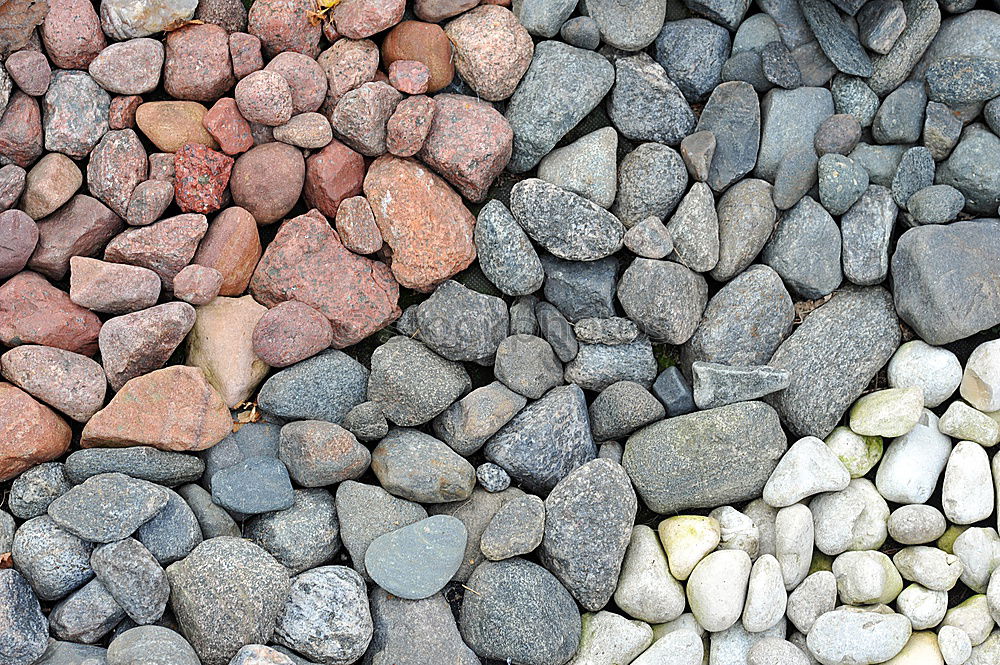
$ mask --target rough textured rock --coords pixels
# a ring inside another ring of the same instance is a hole
[[[51,285],[45,278],[34,272],[24,271],[7,280],[0,288],[0,341],[11,346],[18,344],[37,344],[54,347],[89,356],[97,351],[100,321],[95,314],[73,303],[68,294]]]
[[[11,384],[0,383],[0,431],[2,435],[0,447],[0,477],[7,481],[36,464],[49,461],[62,455],[68,450],[71,433],[67,424],[49,408],[36,401],[27,393]]]
[[[103,406],[106,382],[103,370],[96,362],[84,356],[52,347],[33,345],[23,345],[14,348],[0,356],[0,370],[7,380],[79,422],[86,422]]]

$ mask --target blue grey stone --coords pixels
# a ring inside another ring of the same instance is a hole
[[[240,528],[226,510],[214,503],[210,493],[199,485],[190,484],[182,486],[177,490],[194,513],[204,539],[209,539],[221,536],[232,536],[239,537],[241,533]]]
[[[617,183],[617,161],[618,133],[614,127],[606,126],[584,135],[568,145],[556,149],[544,157],[538,165],[537,177],[588,199],[606,209],[610,208],[615,198]]]
[[[378,537],[369,545],[365,557],[365,566],[373,581],[392,595],[411,600],[417,600],[429,597],[441,590],[457,571],[461,564],[466,546],[467,532],[462,521],[447,515],[436,515]]]
[[[53,641],[49,642],[48,646],[43,654],[33,665],[107,665],[106,654],[106,649],[92,645],[78,644],[67,641]]]
[[[5,511],[0,510],[0,549],[6,552],[10,551],[13,541],[15,530],[15,523],[13,517]]]
[[[132,478],[120,473],[107,473],[93,476],[64,494],[50,504],[48,514],[57,525],[79,537],[92,542],[107,543],[127,537],[155,515],[166,505],[169,495],[165,488],[147,481]]]
[[[579,346],[572,326],[553,304],[542,301],[536,304],[535,311],[540,335],[547,341],[562,362],[569,362],[577,355]]]
[[[334,497],[323,488],[295,490],[293,505],[287,509],[254,516],[245,523],[244,536],[264,549],[289,570],[296,574],[323,564],[331,560],[340,548],[339,529]]]
[[[666,4],[660,0],[588,0],[587,5],[587,12],[598,24],[603,42],[612,47],[626,51],[640,51],[654,41],[663,25],[666,13]]]
[[[106,655],[108,665],[143,665],[155,663],[170,663],[174,665],[198,665],[200,661],[192,645],[179,634],[167,628],[159,626],[140,626],[126,631],[117,636],[110,644]]]
[[[656,59],[690,103],[703,101],[721,81],[722,66],[730,54],[731,40],[729,32],[726,28],[701,18],[689,18],[665,23],[655,43]]]
[[[879,143],[890,144],[916,143],[920,140],[924,119],[924,111],[927,104],[927,95],[921,82],[911,81],[900,86],[886,97],[875,115],[872,127],[873,138]]]
[[[874,70],[870,59],[856,36],[848,27],[831,3],[827,0],[799,0],[803,15],[827,56],[842,73],[865,77],[871,76]]]
[[[494,368],[495,377],[508,389],[526,398],[538,399],[548,390],[563,383],[563,366],[559,361],[549,343],[542,339],[531,335],[512,335],[502,342],[498,351]],[[478,444],[474,450],[455,448],[466,455],[474,451],[486,440],[477,438]],[[500,410],[500,417],[510,418],[513,414],[506,410]],[[479,417],[479,421],[490,419]],[[488,433],[492,435],[496,429]]]
[[[737,29],[750,5],[750,0],[685,0],[685,5],[694,13],[707,18],[714,22],[719,24],[732,31]]]
[[[762,70],[766,79],[775,85],[787,89],[793,89],[802,85],[802,73],[796,60],[784,43],[780,41],[774,41],[764,47],[760,54]]]
[[[946,105],[931,101],[927,104],[923,129],[923,145],[927,147],[935,161],[939,162],[947,158],[959,140],[964,125],[961,119]],[[996,124],[990,122],[990,112],[992,101],[984,107],[984,116],[996,134]],[[993,105],[994,108],[1000,109],[999,105]]]
[[[7,500],[10,511],[13,515],[23,520],[44,515],[52,501],[59,497],[72,487],[64,472],[64,464],[56,462],[49,462],[30,468],[13,480]]]
[[[388,422],[379,405],[372,401],[366,401],[353,407],[344,417],[341,426],[355,436],[359,441],[366,442],[376,441],[385,436],[389,428]]]
[[[0,570],[0,625],[4,626],[0,634],[0,658],[7,665],[32,665],[46,651],[48,622],[42,613],[38,600],[25,578],[15,569]]]
[[[733,366],[699,361],[692,364],[695,402],[700,409],[710,409],[745,401],[755,400],[788,387],[790,380],[790,374],[787,370],[772,368],[766,365],[742,366]]]
[[[416,317],[419,338],[433,351],[446,359],[456,361],[470,361],[486,365],[490,364],[499,344],[507,335],[509,324],[507,305],[501,298],[476,292],[453,280],[447,280],[438,286],[431,295],[417,306]]]
[[[166,451],[144,446],[119,448],[93,448],[73,451],[66,460],[65,472],[70,481],[78,485],[91,477],[103,473],[116,472],[169,487],[197,481],[205,470],[205,464],[196,456],[185,453]]]
[[[672,344],[681,344],[687,341],[695,331],[707,302],[708,287],[704,277],[677,263],[638,258],[626,269],[619,283],[618,292],[619,300],[627,316],[635,322],[641,331],[647,334],[654,341]]]
[[[476,467],[476,476],[480,486],[486,491],[492,493],[500,492],[505,490],[511,485],[511,479],[508,473],[497,465],[491,462],[486,462]]]
[[[601,34],[597,22],[589,16],[579,16],[568,19],[561,27],[559,33],[563,41],[578,48],[590,50],[596,50],[601,42]]]
[[[756,93],[750,84],[736,81],[719,84],[712,93],[703,109],[696,127],[697,131],[711,131],[716,139],[715,151],[711,161],[707,183],[717,192],[723,191],[752,171],[756,163],[760,137],[760,104]]]
[[[814,39],[812,32],[808,25],[796,0],[758,0],[758,4],[763,12],[767,14],[774,20],[782,40],[789,48],[793,49]]]
[[[921,189],[934,184],[936,165],[929,151],[924,146],[916,146],[907,150],[901,158],[895,175],[892,180],[891,187],[894,200],[900,207],[905,209],[910,196]]]
[[[247,515],[287,509],[294,503],[294,495],[292,485],[286,467],[277,458],[263,457],[251,457],[242,462],[222,470],[213,477],[211,485],[212,497],[214,501],[228,510]]]
[[[838,73],[834,77],[830,87],[837,113],[853,115],[863,127],[871,126],[880,104],[879,98],[861,78],[853,77]]]
[[[841,236],[839,228],[828,212],[808,195],[792,208],[783,213],[772,237],[763,250],[762,261],[776,271],[792,291],[807,299],[818,299],[833,292],[842,283],[841,260]]]
[[[815,149],[810,146],[802,146],[801,148],[793,149],[786,153],[774,176],[772,198],[775,208],[782,211],[790,209],[795,205],[815,187],[818,181],[818,159]]]
[[[243,424],[238,430],[229,434],[220,442],[199,454],[204,462],[205,470],[200,483],[207,488],[211,488],[211,481],[215,474],[224,469],[240,463],[252,457],[277,457],[280,437],[281,425],[273,422],[263,421]]]
[[[130,537],[122,540],[97,547],[91,557],[91,564],[98,579],[131,619],[141,625],[151,624],[160,619],[166,607],[170,592],[170,588],[163,570],[158,562],[142,544]]]
[[[649,339],[643,335],[634,341],[626,344],[609,345],[601,344],[581,344],[577,356],[565,367],[564,380],[587,390],[600,391],[612,384],[621,381],[633,381],[648,388],[656,377],[657,365]]]
[[[351,408],[365,400],[365,389],[368,379],[368,371],[362,365],[342,351],[330,349],[279,371],[268,379],[261,387],[258,398],[258,404],[262,410],[284,419],[292,420],[307,419],[339,423]]]
[[[578,0],[516,0],[511,7],[519,22],[531,34],[537,37],[550,38],[556,35],[564,21],[573,13]]]
[[[621,317],[609,317],[605,318],[590,318],[582,319],[574,325],[574,332],[580,342],[591,344],[604,344],[611,345],[626,344],[634,341],[638,337],[639,333],[637,326],[631,320]]]
[[[690,413],[696,410],[692,390],[678,366],[672,365],[659,374],[652,387],[652,391],[663,404],[668,417],[673,417]]]
[[[335,501],[340,527],[340,536],[345,548],[349,553],[354,569],[367,579],[367,574],[364,563],[367,547],[378,537],[406,525],[414,523],[427,517],[427,512],[421,505],[393,496],[380,487],[352,481],[345,481],[337,487]]]
[[[639,428],[661,419],[666,415],[664,408],[658,399],[651,394],[647,388],[636,382],[626,380],[611,384],[594,399],[589,408],[592,431],[595,440],[604,441],[626,436]]]
[[[506,207],[498,200],[494,199],[487,202],[479,212],[474,236],[479,264],[487,278],[504,294],[515,296],[533,293],[540,288],[544,279],[544,274],[538,255],[527,236]]]
[[[978,56],[954,56],[939,58],[931,62],[925,74],[929,99],[949,105],[961,105],[990,100],[1000,94],[1000,57]]]
[[[481,665],[478,657],[462,640],[447,600],[440,593],[419,601],[410,601],[396,597],[379,588],[374,588],[370,595],[370,606],[374,629],[372,640],[366,656],[372,663],[390,663],[394,665],[424,665],[428,663],[447,663],[451,665]]]
[[[890,188],[902,157],[909,147],[905,145],[875,145],[862,142],[848,155],[851,159],[860,164],[868,171],[870,183]]]
[[[804,145],[812,145],[815,134],[821,123],[834,113],[832,97],[828,89],[814,87],[803,87],[793,90],[774,89],[768,92],[762,101],[762,135],[755,174],[762,179],[772,182],[779,166],[787,153]]]
[[[166,566],[187,556],[203,539],[202,531],[196,516],[186,501],[174,491],[168,490],[168,503],[155,516],[140,527],[136,534],[136,539],[144,545],[161,565]]]
[[[382,486],[394,495],[423,503],[439,503],[464,500],[469,497],[475,485],[475,471],[471,464],[443,442],[418,430],[406,428],[391,429],[373,451],[371,467]]]
[[[752,86],[756,93],[763,94],[774,86],[764,75],[762,59],[759,53],[755,51],[743,51],[728,58],[723,65],[721,72],[721,81],[726,82],[745,82]]]
[[[607,102],[607,113],[616,129],[622,134],[633,141],[653,141],[673,146],[678,145],[683,138],[690,133],[695,124],[695,116],[682,92],[668,75],[662,66],[645,53],[640,53],[631,56],[619,58],[615,61],[616,78]]]
[[[890,52],[897,39],[906,27],[906,15],[901,0],[871,0],[864,5],[857,14],[860,42],[867,48],[880,54],[885,54]]]
[[[820,201],[823,206],[831,215],[840,216],[850,208],[868,187],[869,183],[868,171],[848,157],[839,154],[829,153],[819,158],[817,169]]]
[[[904,0],[904,11],[906,15],[906,27],[887,54],[875,56],[872,60],[873,70],[867,81],[870,88],[882,98],[898,87],[907,79],[935,36],[941,23],[941,12],[937,0]]]
[[[943,224],[953,221],[965,206],[965,198],[961,192],[949,185],[940,184],[923,188],[912,195],[907,203],[908,211],[911,217],[919,224]]]
[[[842,239],[842,264],[845,277],[852,283],[865,286],[881,283],[887,277],[889,265],[889,245],[898,210],[890,191],[878,185],[871,185],[851,208],[841,217],[840,224]]]
[[[538,303],[538,299],[535,296],[529,295],[516,298],[511,304],[509,310],[510,325],[509,334],[513,335],[518,334],[538,335],[539,331],[538,320],[535,313],[535,308]]]
[[[433,420],[433,427],[435,435],[460,454],[467,456],[477,452],[484,442],[526,405],[528,399],[516,393],[498,380],[472,391]],[[556,361],[556,383],[561,382],[562,366]],[[543,353],[552,354],[551,347],[546,349],[542,347]],[[505,350],[506,339],[499,349]],[[498,365],[493,371],[498,375]],[[498,350],[498,358],[504,355]]]
[[[951,185],[960,191],[966,198],[965,210],[971,213],[990,216],[996,215],[1000,199],[1000,139],[981,124],[976,123],[966,127],[959,142],[948,159],[941,164],[937,177],[937,184]]]
[[[747,17],[738,26],[732,41],[732,54],[737,54],[746,51],[760,52],[764,46],[773,41],[781,39],[781,35],[773,18],[766,13],[761,12]]]
[[[59,527],[49,516],[41,516],[24,522],[15,534],[11,550],[13,562],[17,568],[28,580],[39,598],[49,601],[61,598],[91,579],[94,574],[89,562],[94,545]]]
[[[626,227],[631,227],[651,216],[663,219],[673,212],[685,193],[689,178],[683,159],[677,151],[660,143],[642,143],[624,157],[619,165],[617,198],[612,210]]]
[[[527,493],[508,500],[492,517],[483,532],[480,547],[487,560],[496,561],[531,553],[540,545],[544,536],[545,510],[544,502],[538,497]]]
[[[60,639],[74,642],[91,643],[98,642],[126,619],[125,611],[116,601],[101,581],[94,579],[55,606],[49,614],[50,629],[53,635]]]
[[[614,255],[595,261],[567,261],[548,255],[543,255],[542,262],[545,272],[544,296],[546,300],[555,305],[571,323],[587,317],[608,317],[614,315],[614,297],[619,261]]]

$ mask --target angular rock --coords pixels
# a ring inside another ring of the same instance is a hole
[[[813,87],[804,87],[793,90],[772,90],[766,94],[761,104],[762,132],[755,175],[764,180],[773,181],[783,158],[792,150],[803,145],[811,145],[817,130],[824,120],[834,114],[833,98],[827,89]]]
[[[646,54],[640,54],[621,58],[615,61],[615,82],[607,103],[607,113],[615,127],[626,137],[635,141],[652,141],[675,146],[694,129],[695,121],[694,114],[680,90],[667,74],[663,67]]]
[[[626,227],[631,227],[652,215],[662,220],[671,213],[682,198],[687,188],[688,178],[682,157],[674,149],[659,143],[644,143],[624,157],[619,167],[618,195],[612,211]]]
[[[97,342],[101,324],[96,315],[72,302],[66,293],[53,286],[41,275],[28,271],[23,271],[6,281],[0,288],[0,341],[9,346],[24,344],[37,344],[54,347],[89,356],[97,352]]]
[[[827,296],[840,286],[843,278],[841,270],[841,241],[839,229],[830,214],[812,198],[807,196],[781,217],[773,235],[763,250],[762,261],[775,270],[796,293],[810,300]]]
[[[760,105],[756,93],[748,83],[734,81],[719,85],[712,93],[699,118],[696,131],[711,131],[715,137],[716,145],[710,164],[707,182],[716,191],[723,191],[752,171],[756,162],[760,139]]]
[[[0,605],[0,621],[5,627],[3,636],[0,640],[0,656],[12,665],[29,665],[36,662],[46,650],[47,643],[48,621],[42,613],[38,600],[24,577],[15,569],[0,570],[0,597],[3,601]]]
[[[91,477],[58,498],[49,505],[48,514],[57,525],[82,539],[99,543],[110,543],[127,537],[160,511],[167,504],[168,496],[166,489],[150,482],[131,478],[121,473],[106,473]]]
[[[776,370],[766,366],[733,366],[701,362],[693,362],[691,369],[693,377],[695,403],[702,409],[710,409],[738,402],[758,399],[768,394],[782,390],[788,386],[790,379],[789,373],[785,370]]]
[[[127,381],[163,367],[191,329],[195,321],[195,309],[186,303],[172,302],[110,319],[102,328],[99,339],[104,370],[113,390],[120,391]]]
[[[21,345],[0,356],[0,369],[7,380],[79,422],[86,422],[103,406],[106,382],[103,370],[96,362],[84,356],[52,347],[32,345]]]
[[[78,193],[54,213],[38,223],[38,243],[28,263],[28,267],[56,280],[62,279],[70,266],[70,259],[74,256],[89,256],[95,254],[116,234],[124,228],[124,223],[115,213],[98,200]]]
[[[70,70],[61,70],[54,73],[42,103],[44,123],[45,149],[50,151],[61,152],[76,159],[85,157],[109,129],[108,120],[110,96],[85,72]]]
[[[70,298],[76,304],[97,312],[112,314],[123,314],[149,308],[156,304],[160,294],[161,284],[159,276],[153,271],[143,267],[104,262],[99,260],[80,256],[72,256],[70,260]]]

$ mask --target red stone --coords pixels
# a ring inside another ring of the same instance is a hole
[[[13,82],[25,93],[32,96],[40,96],[44,94],[48,87],[51,75],[51,68],[48,60],[44,54],[38,51],[30,50],[22,50],[9,55],[4,65]]]
[[[285,222],[267,248],[251,280],[250,289],[256,299],[271,308],[287,300],[298,300],[316,309],[329,319],[333,328],[333,347],[342,348],[354,344],[386,326],[400,315],[398,301],[398,286],[385,264],[355,254],[343,247],[336,233],[321,214],[314,210]]]
[[[319,22],[314,19],[313,14],[317,8],[314,0],[256,0],[250,8],[248,18],[248,32],[260,38],[268,57],[272,58],[282,51],[294,51],[315,58],[319,51],[319,41],[322,30]]]
[[[374,213],[381,235],[392,251],[392,273],[401,285],[425,292],[469,266],[476,256],[473,234],[476,219],[465,207],[459,195],[442,179],[418,162],[385,155],[375,160],[370,166],[364,182],[364,190]]]
[[[280,75],[288,84],[292,99],[293,113],[314,112],[318,110],[324,101],[328,87],[326,74],[317,61],[303,54],[289,51],[279,54],[266,65],[265,70]]]
[[[123,220],[109,208],[96,199],[89,196],[78,194],[54,213],[38,222],[39,239],[35,251],[29,260],[28,267],[55,280],[60,280],[66,275],[71,256],[92,256],[125,227]]]
[[[223,279],[222,273],[213,268],[195,264],[189,264],[178,273],[174,280],[174,295],[179,299],[196,306],[203,305],[211,301],[218,295]]]
[[[57,68],[86,70],[91,61],[104,49],[107,43],[94,4],[89,0],[58,0],[48,2],[49,9],[41,28],[41,36],[47,53]]]
[[[260,359],[272,367],[285,367],[310,357],[329,347],[333,339],[333,331],[329,320],[320,312],[306,304],[295,300],[288,300],[277,305],[266,312],[257,323],[252,338],[254,351]]]
[[[8,210],[16,204],[25,188],[27,172],[21,167],[14,164],[8,164],[0,167],[0,212]]]
[[[0,383],[0,482],[10,480],[29,468],[58,458],[68,451],[72,434],[69,426],[54,411],[35,400],[27,393],[9,383]]]
[[[479,0],[415,0],[413,7],[416,15],[422,20],[435,23],[462,13],[474,7],[478,4]]]
[[[70,297],[73,302],[88,309],[98,312],[112,314],[123,314],[151,307],[156,304],[161,290],[161,281],[156,273],[146,268],[124,264],[111,263],[88,257],[73,257],[70,262]]]
[[[0,281],[19,272],[24,268],[36,245],[39,235],[35,221],[21,210],[11,209],[0,213]]]
[[[445,30],[455,49],[455,66],[464,81],[481,97],[489,101],[503,100],[511,96],[531,62],[534,48],[531,36],[510,10],[492,4],[476,8],[450,22]]]
[[[163,367],[185,338],[195,323],[196,315],[194,308],[187,303],[174,301],[108,319],[102,328],[99,339],[102,363],[110,384],[115,391],[121,390],[127,381]]]
[[[261,70],[250,74],[237,83],[234,93],[234,97],[241,113],[249,122],[267,125],[272,127],[283,124],[289,120],[293,113],[292,95],[289,85],[281,75],[267,70]]]
[[[115,213],[122,217],[126,216],[132,192],[139,183],[145,180],[148,172],[148,164],[145,149],[135,132],[130,129],[108,131],[94,148],[87,166],[87,182],[90,193],[110,207]]]
[[[239,157],[234,165],[230,181],[230,188],[234,203],[250,212],[260,225],[270,224],[282,218],[294,207],[302,192],[305,175],[305,162],[300,149],[277,141],[256,146]]]
[[[16,346],[22,344],[37,344],[59,348],[89,356],[97,351],[101,322],[95,314],[73,303],[68,294],[52,285],[42,276],[35,272],[24,271],[11,278],[0,287],[0,342],[8,346]]]
[[[172,152],[163,152],[159,153],[151,153],[148,158],[149,164],[149,172],[148,176],[150,180],[163,180],[172,183],[174,179],[174,156]]]
[[[205,214],[187,213],[165,219],[148,226],[129,228],[112,239],[105,249],[104,257],[106,261],[136,265],[151,269],[160,276],[165,289],[171,290],[173,277],[190,262],[196,251],[199,241],[206,233],[208,226]]]
[[[436,92],[450,84],[454,77],[454,66],[452,60],[452,46],[445,32],[439,25],[418,21],[404,21],[395,27],[387,34],[382,43],[382,58],[386,68],[398,60],[414,60],[422,62],[429,68],[430,74],[428,92]]]
[[[103,406],[107,385],[107,380],[103,370],[97,362],[82,355],[51,347],[36,345],[21,345],[5,353],[0,359],[3,377],[18,387],[79,422],[85,422]]]
[[[240,32],[235,32],[229,35],[229,44],[234,76],[238,80],[253,72],[263,68],[262,46],[259,38],[251,34]]]
[[[168,33],[166,41],[166,53],[163,75],[163,82],[166,92],[175,99],[211,102],[225,94],[235,83],[230,59],[228,35],[223,27],[211,24],[191,24]]]
[[[174,169],[175,173],[175,199],[182,212],[211,213],[220,209],[224,201],[224,194],[234,162],[233,158],[199,144],[192,143],[184,146],[175,153]]]
[[[340,202],[361,192],[365,171],[364,160],[361,155],[337,140],[333,140],[323,149],[306,159],[306,169],[304,195],[308,205],[317,209],[326,216],[335,218]]]
[[[378,70],[379,60],[378,47],[370,40],[353,40],[342,38],[336,41],[318,57],[317,61],[324,71],[328,81],[326,97],[321,108],[323,113],[329,115],[344,94],[374,79]]]
[[[406,4],[405,0],[342,0],[334,7],[333,20],[339,34],[350,39],[361,39],[369,37],[385,30],[399,23],[403,16]]]
[[[410,60],[396,60],[389,66],[388,79],[391,85],[401,92],[413,95],[423,94],[427,91],[429,79],[429,68],[422,62]]]
[[[241,114],[234,98],[230,97],[224,97],[219,99],[205,115],[203,121],[204,126],[218,143],[222,151],[230,155],[235,155],[246,151],[253,147],[253,140],[250,123]]]
[[[339,237],[346,248],[358,254],[372,254],[382,248],[383,240],[375,221],[374,215],[368,202],[363,196],[355,196],[342,201],[338,209],[336,217],[336,228]]]
[[[136,95],[130,95],[128,96],[117,96],[112,98],[109,111],[109,125],[111,130],[116,130],[130,128],[134,128],[136,111],[143,102],[142,96]]]
[[[41,156],[43,149],[43,133],[40,108],[36,99],[16,90],[11,96],[9,104],[0,119],[0,154],[13,163],[27,169]]]
[[[257,224],[252,215],[241,207],[230,207],[219,213],[213,221],[201,242],[192,261],[196,264],[213,268],[219,271],[223,278],[218,294],[224,296],[239,296],[245,291],[262,252]]]
[[[407,98],[401,101],[397,106],[387,125],[387,136],[386,143],[388,152],[399,157],[410,157],[418,153],[423,146],[427,136],[430,131],[436,106],[433,99],[422,95]]]

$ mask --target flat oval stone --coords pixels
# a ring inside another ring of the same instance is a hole
[[[461,565],[467,540],[467,531],[460,519],[447,515],[435,515],[376,538],[368,548],[365,557],[365,565],[369,574],[376,583],[391,594],[407,599],[416,600],[426,598],[440,591],[458,570]]]

